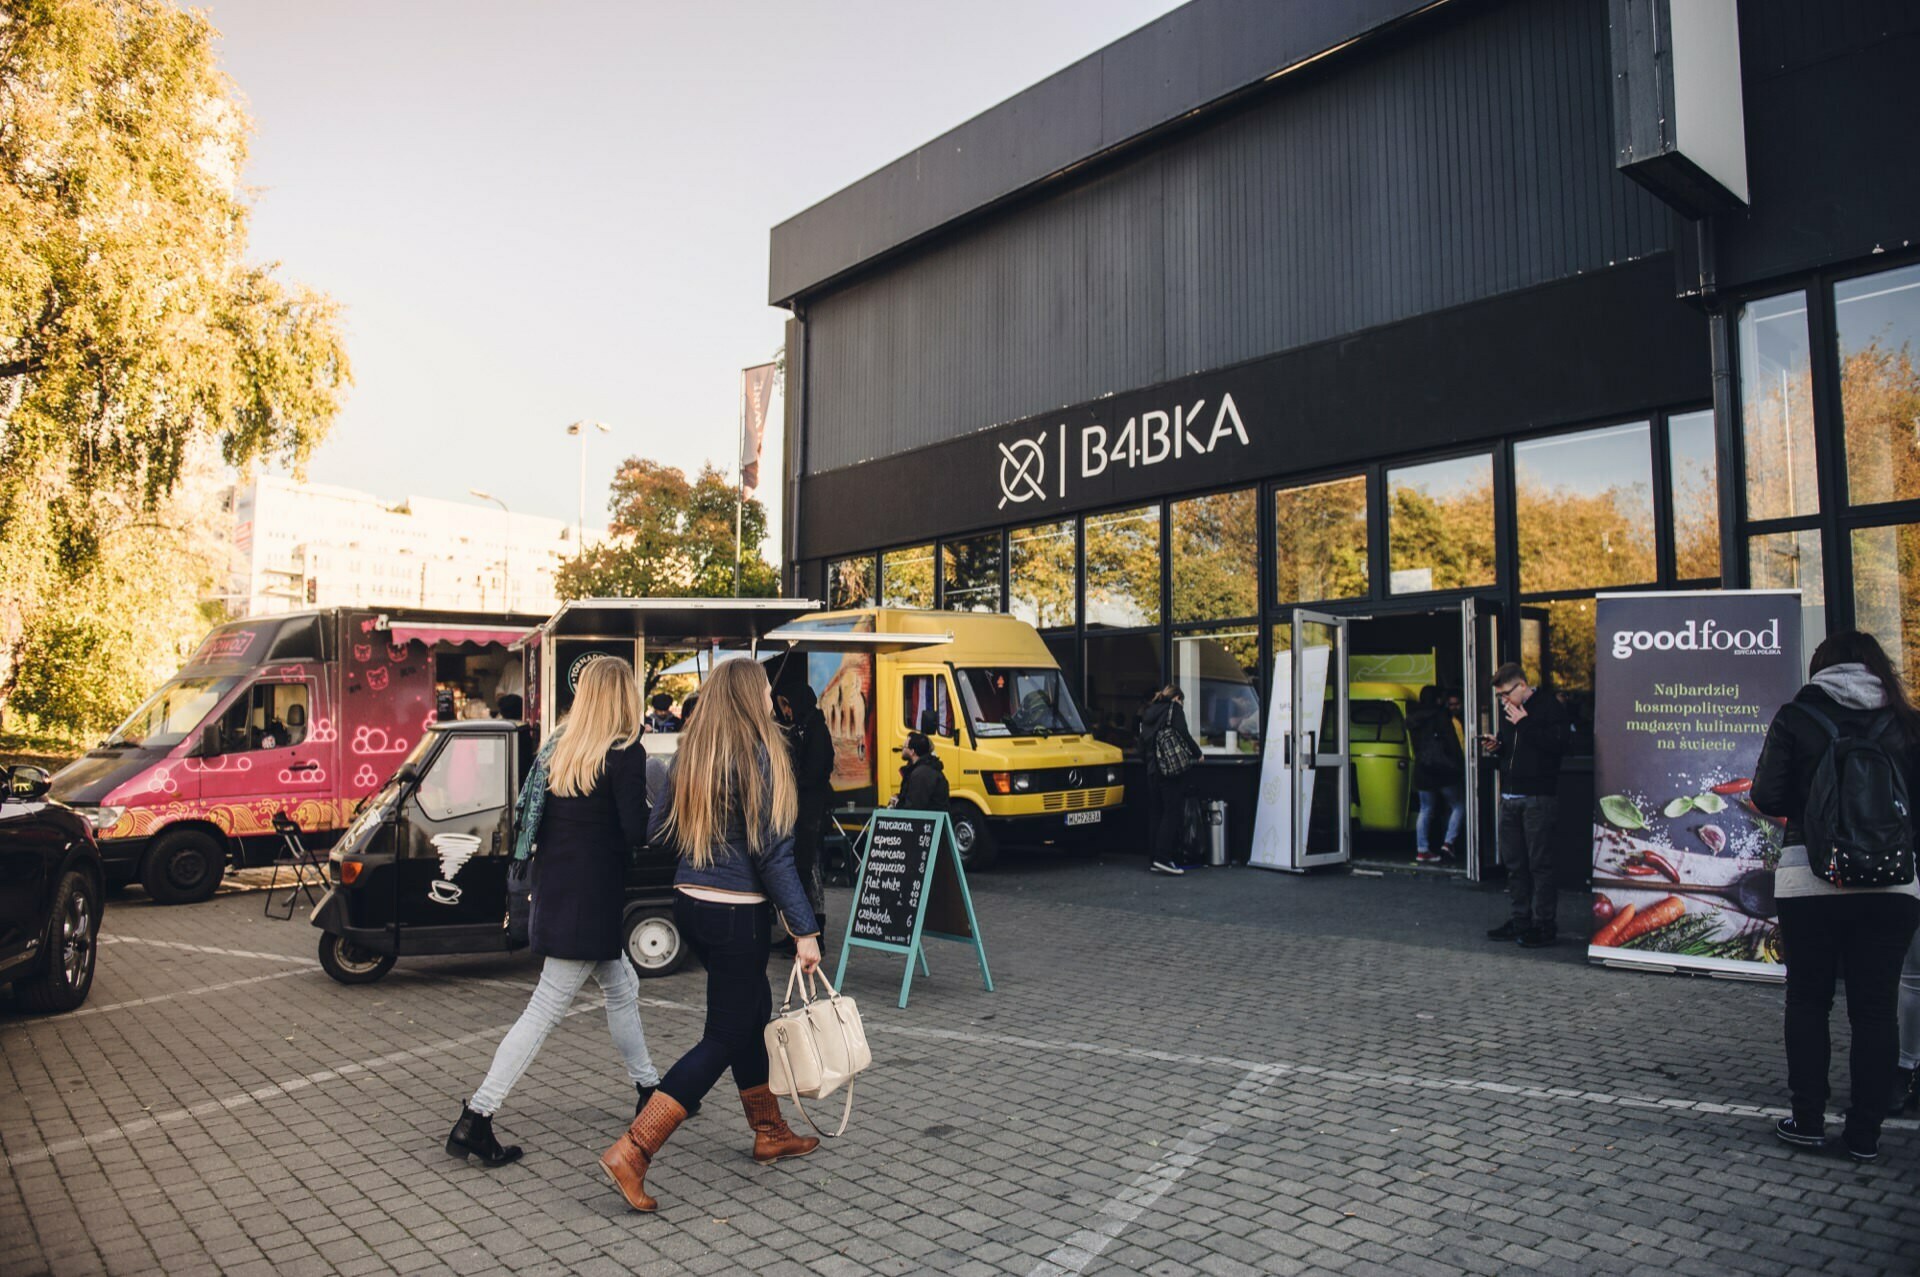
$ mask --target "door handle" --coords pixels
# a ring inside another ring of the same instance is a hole
[[[296,761],[290,765],[288,770],[291,772],[306,772],[320,769],[320,764],[314,761],[300,762]]]

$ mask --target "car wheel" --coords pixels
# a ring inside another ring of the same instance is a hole
[[[148,851],[142,881],[149,895],[156,903],[168,905],[198,903],[211,898],[218,886],[225,869],[227,859],[224,847],[215,836],[202,830],[184,829],[161,835]]]
[[[629,961],[640,978],[656,978],[671,974],[684,966],[689,955],[689,949],[670,909],[635,907],[628,910],[624,920],[624,948]]]
[[[319,960],[324,971],[338,982],[349,985],[368,984],[380,980],[391,970],[397,958],[391,954],[381,954],[356,944],[335,933],[324,932],[319,943]]]
[[[74,1010],[86,1000],[94,974],[97,951],[97,936],[101,914],[93,885],[85,874],[71,870],[63,875],[55,890],[43,968],[37,976],[16,985],[16,999],[24,1009],[41,1012],[60,1012]]]
[[[991,869],[997,860],[998,852],[997,843],[985,817],[975,809],[962,803],[956,803],[952,808],[950,817],[955,845],[964,868],[969,872],[983,872]]]

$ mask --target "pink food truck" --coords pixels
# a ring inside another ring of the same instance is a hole
[[[379,789],[436,718],[492,716],[525,690],[524,661],[509,645],[540,624],[544,617],[399,609],[333,608],[240,620],[213,629],[182,667],[101,744],[53,778],[53,795],[87,816],[97,830],[110,890],[138,880],[158,903],[190,903],[211,897],[226,869],[266,863],[282,849],[272,821],[282,811],[300,825],[310,846],[329,847],[361,799]]]

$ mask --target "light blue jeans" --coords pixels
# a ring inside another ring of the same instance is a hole
[[[631,1080],[636,1085],[658,1085],[659,1075],[650,1058],[638,1006],[639,980],[625,957],[598,962],[547,957],[527,1007],[500,1044],[485,1079],[468,1104],[475,1113],[493,1116],[539,1051],[550,1032],[559,1023],[590,975],[605,994],[608,1027]]]
[[[1460,785],[1446,785],[1437,790],[1418,789],[1419,812],[1416,821],[1416,850],[1422,853],[1431,851],[1430,832],[1434,810],[1443,796],[1449,808],[1447,824],[1443,844],[1458,851],[1464,828],[1464,788]]]

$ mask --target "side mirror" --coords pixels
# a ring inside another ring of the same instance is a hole
[[[404,763],[394,772],[394,779],[404,785],[409,785],[419,780],[419,774],[415,766],[411,763]]]
[[[939,715],[937,710],[928,709],[921,712],[918,729],[920,733],[930,736],[941,735],[939,728]]]
[[[51,789],[51,780],[49,774],[44,768],[30,765],[16,765],[9,770],[6,792],[9,797],[18,801],[31,802],[44,798]]]

